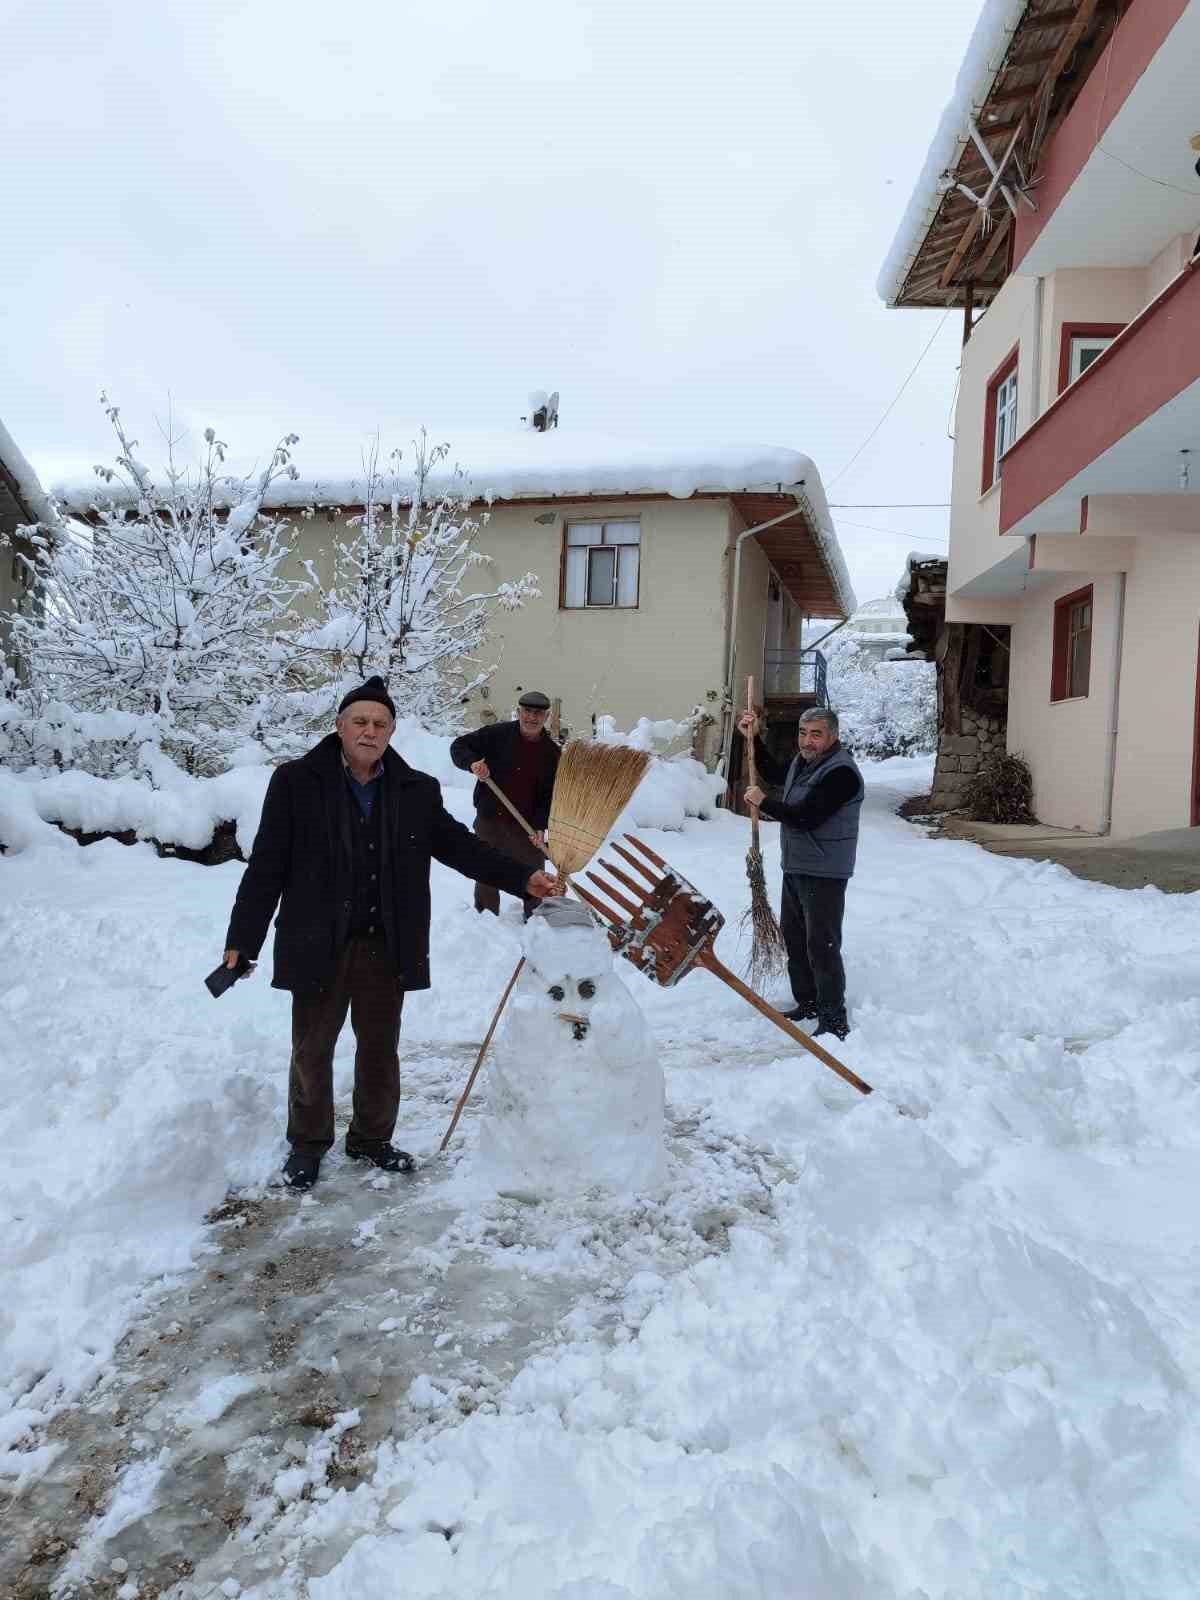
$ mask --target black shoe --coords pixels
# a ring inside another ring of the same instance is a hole
[[[397,1148],[385,1141],[374,1143],[363,1143],[346,1136],[346,1154],[351,1160],[366,1161],[384,1172],[411,1172],[415,1165],[414,1158],[407,1152]]]
[[[285,1184],[295,1190],[307,1190],[313,1187],[318,1180],[321,1160],[320,1154],[304,1150],[293,1150],[286,1161],[283,1171]]]
[[[832,1013],[827,1013],[819,1019],[819,1024],[812,1037],[819,1037],[823,1035],[830,1035],[844,1041],[850,1030],[845,1009]]]

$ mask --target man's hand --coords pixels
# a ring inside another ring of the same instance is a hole
[[[545,831],[538,831],[532,837],[532,842],[535,847],[545,851],[547,847],[547,836]]]
[[[224,951],[224,964],[227,968],[232,969],[237,966],[240,956],[240,952],[234,949]],[[248,975],[253,972],[257,964],[256,962],[250,962]]]
[[[472,764],[470,768],[471,773],[479,779],[484,780],[491,776],[489,767],[486,760],[480,759]]]
[[[751,786],[746,789],[744,796],[745,801],[750,807],[759,808],[766,797],[765,793],[759,786]]]
[[[556,879],[543,871],[539,870],[533,873],[528,880],[525,889],[525,893],[530,896],[539,899],[558,894],[560,887]]]
[[[759,728],[759,720],[756,714],[750,711],[745,711],[739,716],[737,724],[738,731],[749,738],[758,734]]]

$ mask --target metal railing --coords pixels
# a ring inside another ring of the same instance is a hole
[[[766,650],[764,666],[764,694],[769,697],[813,696],[815,705],[827,706],[826,658],[821,651],[813,649]]]

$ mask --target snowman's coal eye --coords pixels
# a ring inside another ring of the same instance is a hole
[[[595,983],[591,980],[584,980],[579,983],[578,988],[579,995],[585,999],[589,999],[593,997],[595,993]]]
[[[565,997],[565,990],[561,985],[555,984],[549,988],[548,993],[550,997],[557,1002],[561,1002]]]

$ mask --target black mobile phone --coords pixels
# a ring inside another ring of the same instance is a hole
[[[214,998],[218,998],[223,994],[237,981],[250,971],[252,964],[246,956],[240,954],[236,965],[232,968],[227,967],[223,962],[211,973],[205,977],[204,982]]]

